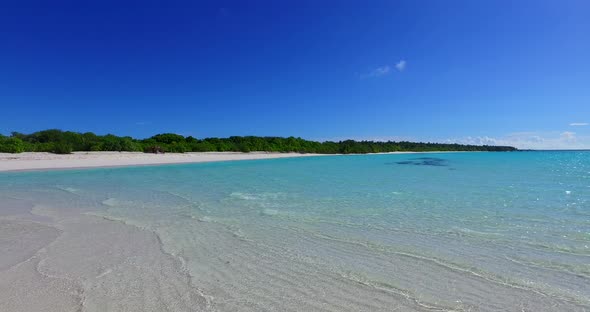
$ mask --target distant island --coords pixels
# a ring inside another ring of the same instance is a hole
[[[415,142],[399,141],[401,142],[361,141],[347,140],[336,142],[330,141],[320,142],[291,137],[232,136],[227,138],[210,138],[198,139],[191,136],[185,137],[181,135],[170,133],[158,134],[146,139],[136,139],[128,136],[122,137],[110,134],[104,135],[99,135],[89,132],[81,133],[56,129],[50,129],[27,134],[14,132],[9,136],[0,135],[0,152],[5,153],[38,152],[47,152],[59,154],[68,154],[75,151],[121,151],[155,153],[165,152],[174,153],[197,152],[248,152],[252,151],[271,152],[284,152],[331,154],[357,154],[395,152],[470,151],[516,151],[516,148],[509,146],[471,145]]]

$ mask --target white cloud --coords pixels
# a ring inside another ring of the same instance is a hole
[[[380,76],[388,74],[390,71],[390,67],[388,66],[382,66],[384,67],[380,67],[374,70],[373,73],[376,76]]]
[[[568,124],[571,126],[588,126],[589,124],[590,123],[582,122],[575,122],[573,123]]]
[[[400,60],[397,64],[396,62],[395,68],[399,71],[401,72],[405,70],[406,66],[406,61],[404,60]]]
[[[468,137],[457,139],[451,139],[445,141],[447,142],[481,145],[502,145],[513,146],[522,149],[590,149],[590,136],[578,136],[575,132],[567,131],[560,132],[556,131],[552,132],[524,132],[512,133],[505,136],[499,137],[479,136],[481,137]]]
[[[561,138],[567,141],[575,141],[576,139],[575,132],[565,131],[560,134]]]
[[[401,72],[405,70],[407,64],[405,60],[401,60],[395,64],[393,68],[389,65],[384,65],[376,68],[367,73],[361,74],[360,77],[361,79],[374,78],[381,77],[389,74],[394,70]]]
[[[384,76],[390,73],[391,72],[391,68],[389,65],[386,65],[379,67],[366,74],[361,74],[361,76],[360,76],[362,79],[369,78],[379,77]]]

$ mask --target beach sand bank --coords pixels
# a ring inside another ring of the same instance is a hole
[[[43,170],[81,168],[113,167],[147,165],[192,163],[222,161],[284,158],[314,156],[318,156],[318,154],[281,153],[255,152],[250,153],[228,152],[178,153],[154,154],[135,152],[75,152],[71,154],[61,155],[48,153],[32,152],[14,154],[0,153],[0,172],[5,171]]]
[[[245,160],[304,157],[321,156],[334,156],[343,154],[313,154],[265,152],[252,152],[248,153],[234,152],[201,152],[156,154],[136,152],[76,152],[64,155],[40,152],[27,152],[18,154],[0,153],[0,172],[13,171],[46,170],[64,169],[112,167],[191,163]],[[391,152],[387,153],[377,153],[371,154],[391,154],[458,153],[456,152]],[[352,155],[368,155],[366,154],[348,154]]]
[[[166,249],[158,232],[117,218],[106,217],[114,199],[92,202],[90,197],[81,196],[78,189],[57,185],[50,190],[25,186],[15,187],[0,193],[0,295],[0,306],[7,311],[197,311],[234,310],[235,303],[223,298],[232,296],[229,288],[216,288],[215,283],[207,279],[213,268],[223,274],[230,264],[203,266],[201,274],[191,275],[182,252],[176,253]],[[321,156],[316,154],[278,153],[212,153],[152,154],[121,152],[78,152],[66,155],[39,153],[0,154],[0,171],[54,170],[58,169],[133,166],[316,156]],[[221,231],[215,243],[205,240],[194,249],[207,251],[204,260],[216,262],[216,254],[230,256],[231,244],[222,244],[218,248],[219,236],[227,241],[241,241],[214,223],[199,219],[190,218],[185,222],[191,222],[198,231],[186,237],[200,238]],[[412,304],[383,293],[380,300],[403,310],[417,310]],[[289,304],[272,301],[259,303],[247,310],[257,310],[256,306],[261,304],[271,310],[289,307]],[[342,288],[330,289],[330,298],[344,298]],[[368,290],[363,298],[372,298],[377,295]],[[361,306],[371,304],[362,300]],[[254,280],[265,280],[261,275]],[[268,295],[271,300],[279,295]],[[239,263],[238,259],[232,259],[232,263]],[[335,299],[335,306],[342,304]],[[210,251],[222,248],[218,253]]]

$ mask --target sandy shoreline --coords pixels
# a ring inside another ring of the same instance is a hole
[[[203,250],[206,262],[193,259],[199,266],[188,268],[186,255],[165,245],[160,235],[178,224],[163,223],[154,228],[111,216],[118,195],[104,194],[105,200],[83,195],[78,188],[64,186],[56,181],[56,185],[41,189],[17,186],[4,188],[0,194],[0,250],[6,251],[0,254],[0,305],[3,311],[46,311],[50,312],[75,311],[234,311],[232,288],[218,288],[207,277],[227,273],[234,263],[239,264],[239,260],[249,255],[243,254],[233,255],[231,243],[245,244],[236,233],[219,224],[190,216],[182,221],[192,224],[191,233],[187,237],[196,250]],[[3,171],[140,165],[313,156],[308,154],[250,153],[208,153],[159,155],[136,153],[113,153],[97,152],[60,155],[42,153],[0,154],[0,167]],[[271,300],[264,303],[242,302],[238,304],[261,304],[269,310],[288,310],[283,302],[275,303]],[[329,298],[338,298],[342,295],[338,288],[330,290]],[[262,281],[261,272],[254,270],[251,275]],[[258,310],[246,305],[244,311]],[[394,300],[389,296],[382,296],[381,300]],[[151,210],[144,206],[145,214],[149,214]],[[224,260],[217,264],[218,258]]]
[[[159,237],[153,232],[123,223],[87,214],[86,209],[70,207],[66,209],[49,207],[15,201],[0,204],[0,247],[8,252],[0,255],[0,301],[3,311],[48,311],[52,312],[77,311],[208,311],[208,299],[193,284],[178,258],[164,252]]]
[[[151,154],[135,152],[75,152],[71,154],[62,155],[47,153],[27,152],[29,153],[12,154],[0,153],[0,172],[5,171],[19,171],[65,169],[91,168],[131,166],[192,163],[241,160],[285,158],[299,157],[320,156],[319,154],[279,153],[257,152],[248,153],[226,152],[183,153]]]
[[[153,154],[134,152],[75,152],[71,154],[64,155],[36,152],[28,152],[16,154],[0,153],[0,172],[13,171],[72,169],[131,166],[173,164],[210,162],[244,160],[285,158],[320,156],[335,156],[339,154],[311,154],[289,153],[261,152],[242,153],[238,152],[225,152],[179,153]],[[397,154],[420,153],[431,153],[429,152],[393,152],[391,153],[375,153],[378,154]]]
[[[466,170],[450,171],[444,167],[390,166],[387,159],[420,159],[427,154],[391,156],[353,155],[338,158],[261,162],[243,166],[173,166],[140,170],[101,170],[0,174],[0,311],[41,311],[56,312],[73,311],[465,311],[469,310],[586,311],[590,305],[583,259],[585,250],[544,247],[532,250],[533,257],[557,259],[547,265],[514,263],[507,251],[528,256],[529,241],[512,243],[513,238],[489,227],[476,228],[482,218],[479,210],[459,228],[453,221],[468,214],[451,211],[456,204],[463,209],[489,202],[490,211],[497,211],[507,193],[503,187],[494,192],[476,185],[467,191],[460,189],[448,197],[440,195],[466,183],[453,184],[453,180],[473,173]],[[41,161],[61,163],[73,159],[108,159],[158,156],[112,153],[69,155],[36,154],[1,155],[0,162]],[[227,153],[215,153],[202,161],[233,160],[237,156],[259,157],[266,155]],[[428,205],[437,205],[444,200],[448,221],[440,222],[440,213],[423,213]],[[558,190],[554,193],[569,202],[578,196],[575,188],[571,195]],[[468,183],[496,174],[484,169]],[[192,161],[198,156],[169,154],[170,160],[185,157]],[[497,176],[502,186],[509,176],[519,180],[519,174]],[[510,274],[527,277],[523,280],[504,278]],[[527,190],[530,182],[523,181],[517,189]],[[421,222],[429,223],[419,231],[413,231]],[[357,167],[357,163],[370,163],[369,167]],[[418,220],[404,225],[396,221]],[[450,162],[466,159],[449,157]],[[424,174],[411,175],[413,169]],[[413,208],[417,214],[407,214]],[[397,210],[397,216],[387,216]],[[562,221],[553,224],[561,228]]]

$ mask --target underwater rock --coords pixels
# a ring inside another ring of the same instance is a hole
[[[446,159],[431,157],[420,157],[418,158],[414,158],[409,160],[394,162],[396,163],[385,163],[388,164],[412,165],[423,166],[448,166],[448,162]]]

